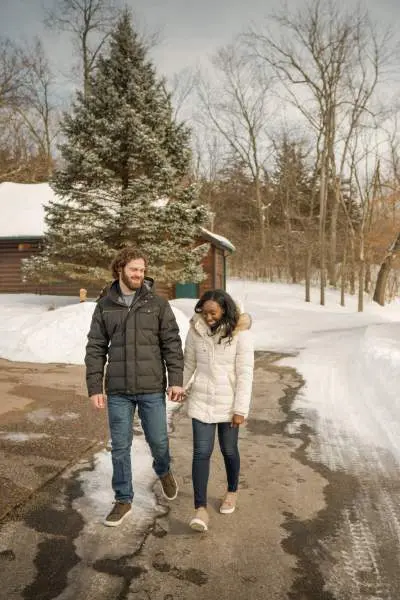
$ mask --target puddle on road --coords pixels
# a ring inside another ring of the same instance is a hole
[[[171,566],[166,560],[163,552],[159,552],[156,556],[152,564],[153,568],[158,571],[163,573],[167,573],[171,576],[177,579],[189,582],[200,587],[208,582],[208,575],[204,572],[198,569],[192,568],[183,569],[175,566]]]
[[[28,585],[24,589],[21,596],[26,600],[51,600],[61,594],[68,584],[68,573],[81,560],[77,554],[74,542],[84,527],[83,517],[73,508],[73,501],[82,495],[81,485],[78,479],[80,471],[76,471],[70,479],[57,478],[40,491],[33,500],[22,507],[15,509],[11,515],[11,520],[22,520],[27,526],[40,534],[40,541],[37,547],[34,562],[36,573],[35,579]],[[49,501],[54,498],[64,498],[62,506],[56,509],[49,505]]]

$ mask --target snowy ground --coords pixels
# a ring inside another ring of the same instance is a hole
[[[77,303],[77,298],[27,294],[0,294],[0,357],[8,360],[29,362],[83,364],[85,352],[86,337],[95,305],[94,302]],[[84,494],[77,502],[86,522],[91,522],[95,518],[101,519],[108,511],[114,499],[110,485],[112,473],[110,455],[107,449],[96,454],[95,461],[96,467],[94,471],[85,471],[81,482]],[[156,502],[151,490],[155,480],[151,465],[152,461],[148,448],[142,436],[135,436],[132,454],[135,483],[135,501],[137,517],[143,524],[150,523],[153,518]],[[189,321],[179,309],[173,308],[179,326],[182,339],[186,338]],[[177,404],[167,402],[169,415],[177,408]],[[23,443],[24,439],[16,431],[13,437]]]
[[[357,312],[356,298],[348,297],[346,307],[340,307],[338,292],[327,290],[325,307],[320,307],[318,290],[313,290],[312,303],[304,303],[304,289],[300,286],[230,280],[228,290],[253,317],[253,331],[257,349],[291,354],[282,363],[297,368],[306,382],[293,407],[299,418],[291,425],[294,433],[306,422],[314,433],[308,448],[309,458],[328,467],[332,473],[344,473],[357,479],[357,492],[347,500],[334,539],[324,540],[325,548],[335,559],[337,567],[332,570],[332,561],[327,561],[326,581],[329,590],[339,597],[361,598],[367,577],[371,591],[369,598],[395,599],[385,580],[385,568],[381,549],[388,539],[396,556],[400,555],[400,487],[397,481],[400,463],[400,405],[399,390],[400,356],[400,302],[382,308],[366,299],[364,314]],[[25,295],[0,295],[0,357],[12,360],[39,362],[63,362],[81,364],[94,303],[77,304],[75,299]],[[105,451],[97,454],[95,471],[82,471],[83,497],[75,501],[90,529],[94,512],[100,520],[112,503],[110,455]],[[136,514],[145,526],[157,509],[151,489],[154,482],[149,453],[142,436],[135,436],[133,458],[136,487]],[[172,303],[184,340],[195,300],[177,300]],[[343,548],[339,557],[335,555],[338,547]],[[342,596],[351,590],[351,596]]]
[[[365,312],[357,313],[356,297],[346,297],[346,307],[339,306],[338,292],[327,290],[325,307],[320,307],[318,290],[313,290],[312,303],[304,303],[304,290],[302,286],[230,280],[229,290],[235,298],[253,317],[253,332],[257,350],[268,350],[297,354],[284,362],[298,369],[304,377],[306,384],[294,407],[317,431],[320,457],[331,468],[346,466],[354,459],[352,446],[364,445],[375,455],[383,450],[389,452],[400,462],[400,400],[398,392],[400,365],[400,301],[384,308],[366,300]],[[94,306],[93,302],[78,304],[74,298],[64,297],[2,294],[0,298],[0,357],[17,361],[83,364],[86,336]],[[172,302],[184,341],[195,301],[182,299]]]
[[[304,303],[304,287],[231,281],[230,292],[242,301],[246,309],[253,315],[257,349],[272,350],[297,353],[281,363],[295,367],[303,376],[306,383],[292,408],[302,414],[317,432],[318,456],[331,468],[348,467],[354,458],[353,453],[361,445],[375,455],[382,450],[389,451],[400,464],[400,400],[398,392],[400,365],[400,302],[382,308],[366,298],[364,313],[357,313],[357,298],[346,297],[346,307],[340,307],[338,292],[327,290],[325,307],[319,306],[319,291],[314,289],[312,303]]]

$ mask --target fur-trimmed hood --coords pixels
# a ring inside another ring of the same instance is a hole
[[[201,335],[206,333],[209,334],[210,330],[209,326],[206,323],[201,314],[195,313],[191,319],[190,322],[191,327]],[[249,330],[252,325],[252,319],[250,313],[241,313],[237,324],[232,335],[236,336],[239,332]]]

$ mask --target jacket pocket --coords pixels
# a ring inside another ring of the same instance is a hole
[[[147,329],[154,331],[158,331],[159,327],[159,312],[158,307],[144,307],[137,310],[138,328]]]

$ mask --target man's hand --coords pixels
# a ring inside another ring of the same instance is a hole
[[[237,428],[238,427],[244,423],[245,419],[243,415],[234,414],[232,418],[231,425],[231,427]]]
[[[182,401],[184,397],[184,388],[183,388],[179,386],[172,386],[167,389],[168,400],[175,402],[182,402]]]
[[[93,407],[97,409],[103,409],[105,406],[105,395],[103,394],[95,394],[90,397],[90,399]]]

